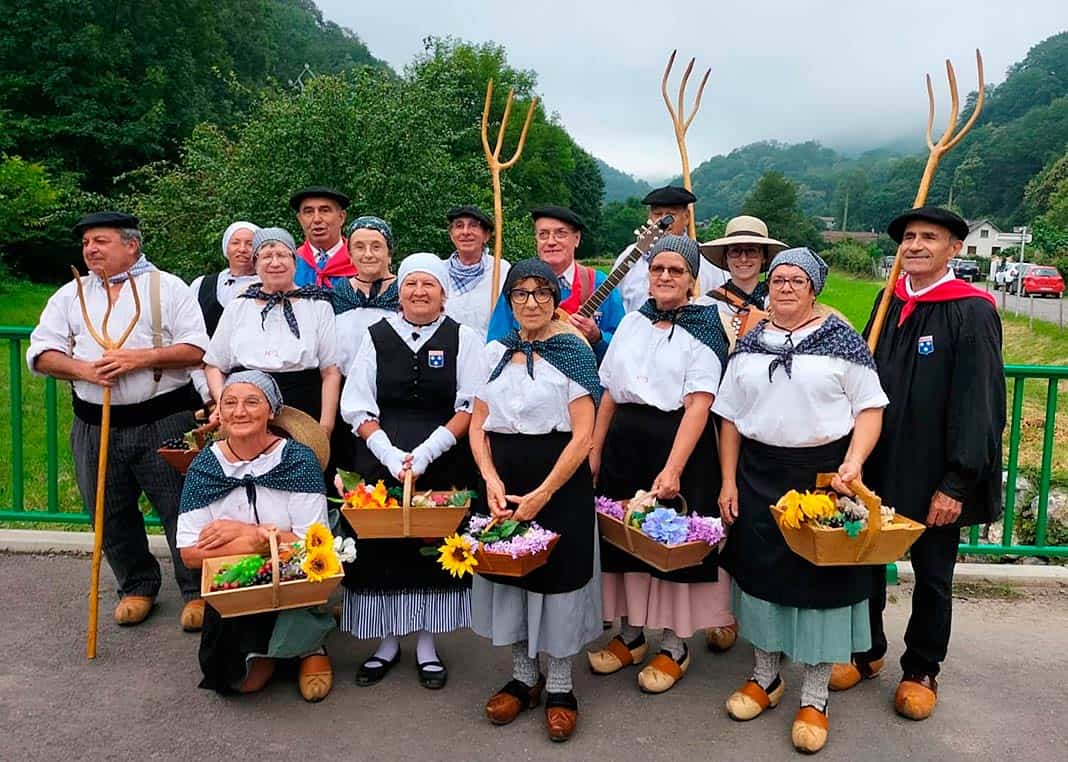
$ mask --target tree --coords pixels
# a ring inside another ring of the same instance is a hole
[[[802,214],[798,202],[796,186],[781,173],[772,171],[764,174],[742,206],[742,214],[756,216],[767,224],[771,237],[781,240],[791,246],[807,246],[815,250],[821,247],[822,242],[813,221]]]
[[[648,211],[638,197],[632,197],[622,201],[612,201],[605,205],[601,214],[601,235],[602,253],[607,256],[616,256],[625,248],[635,242],[634,230],[641,226],[647,219]]]

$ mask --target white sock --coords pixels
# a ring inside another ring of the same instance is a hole
[[[781,652],[770,652],[764,651],[758,648],[754,648],[755,658],[755,668],[753,672],[752,679],[758,683],[766,692],[778,676],[781,657]]]
[[[811,706],[821,711],[826,712],[829,690],[829,682],[832,666],[829,662],[815,665],[805,665],[800,704],[802,706]]]
[[[528,641],[521,641],[512,645],[513,668],[512,677],[529,687],[534,687],[539,677],[537,659],[529,656],[527,652]]]
[[[571,660],[569,657],[559,658],[548,656],[546,689],[550,693],[568,693],[572,691],[572,681]]]
[[[395,635],[390,635],[383,638],[373,656],[373,658],[378,659],[384,663],[392,661],[395,657],[399,649],[399,640]]]
[[[673,630],[664,628],[661,643],[661,650],[667,651],[675,661],[679,661],[683,656],[686,650],[685,643],[677,635]]]
[[[421,630],[418,635],[417,646],[417,664],[424,664],[433,661],[438,661],[439,659],[435,648],[434,635],[426,630]],[[423,668],[428,672],[437,671],[441,671],[442,667],[435,665]]]

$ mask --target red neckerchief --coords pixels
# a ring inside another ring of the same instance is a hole
[[[572,286],[569,297],[560,303],[560,307],[570,314],[576,313],[585,300],[590,297],[595,289],[596,277],[594,271],[575,262],[574,266],[575,270],[572,279]],[[582,282],[583,278],[588,283],[584,291]]]
[[[322,271],[318,267],[314,249],[309,242],[305,241],[299,248],[297,253],[316,274],[316,286],[331,288],[330,277],[353,277],[357,275],[357,271],[352,262],[344,245],[328,258]]]
[[[952,301],[969,298],[982,298],[986,300],[996,309],[996,301],[992,295],[962,280],[954,278],[937,286],[930,291],[918,296],[910,295],[906,288],[906,276],[901,276],[894,287],[894,295],[905,303],[899,316],[898,326],[902,325],[919,303],[931,303]]]

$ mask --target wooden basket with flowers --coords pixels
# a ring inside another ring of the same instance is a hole
[[[309,528],[303,541],[279,545],[276,529],[269,532],[270,557],[253,554],[204,559],[201,577],[201,597],[225,618],[325,604],[343,577],[341,562],[355,560],[355,546],[352,538],[333,537],[326,526],[316,523]]]
[[[464,531],[445,538],[444,544],[436,548],[426,548],[423,552],[428,555],[439,555],[438,560],[444,570],[458,578],[470,573],[515,577],[522,577],[544,565],[561,535],[541,527],[535,522],[521,522],[513,520],[498,521],[487,516],[471,515]]]
[[[881,499],[858,479],[848,485],[861,502],[839,495],[828,489],[835,474],[817,474],[816,491],[801,493],[791,490],[782,496],[776,504],[770,507],[778,526],[791,550],[817,566],[874,565],[891,563],[899,559],[924,531],[925,525],[897,514],[892,507],[884,506]]]
[[[660,504],[652,493],[642,490],[625,503],[600,496],[596,500],[597,519],[601,538],[664,573],[701,564],[711,551],[725,539],[725,530],[719,518],[689,514],[685,499],[680,494],[681,512]]]
[[[475,493],[468,490],[431,490],[417,493],[413,491],[413,477],[410,470],[406,473],[399,501],[396,492],[386,488],[382,480],[373,485],[367,484],[356,474],[338,469],[342,492],[341,513],[360,539],[414,538],[440,538],[454,533],[468,512]]]

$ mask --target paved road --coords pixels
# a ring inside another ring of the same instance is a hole
[[[1054,299],[1046,297],[1018,297],[1003,291],[994,291],[991,282],[977,282],[976,285],[985,288],[995,296],[999,310],[1013,314],[1018,311],[1019,315],[1026,318],[1030,316],[1033,302],[1034,318],[1068,327],[1068,296],[1061,299]]]
[[[522,760],[778,760],[794,758],[788,731],[800,685],[797,668],[787,668],[788,693],[782,707],[746,725],[727,719],[722,700],[748,674],[750,653],[742,646],[716,657],[698,649],[690,674],[666,696],[640,695],[632,672],[602,679],[576,668],[576,689],[582,709],[579,729],[570,743],[557,747],[545,738],[542,713],[530,712],[505,729],[493,727],[481,715],[487,694],[504,682],[511,664],[507,649],[494,649],[467,631],[442,638],[441,651],[452,672],[448,688],[432,693],[418,687],[409,643],[402,663],[379,687],[358,689],[352,681],[353,670],[371,647],[334,633],[329,642],[337,672],[337,686],[323,704],[309,705],[301,700],[292,679],[277,677],[262,695],[224,699],[197,688],[196,636],[183,634],[176,625],[180,605],[172,583],[165,587],[156,615],[140,628],[119,629],[103,605],[98,657],[92,664],[84,660],[85,586],[90,565],[84,557],[0,555],[0,575],[3,579],[0,675],[0,759],[11,760],[253,760]],[[1031,592],[1019,600],[963,599],[956,605],[952,657],[942,676],[942,701],[933,719],[917,724],[895,717],[889,704],[899,671],[894,663],[887,676],[831,700],[832,737],[820,760],[946,760],[1068,759],[1068,740],[1062,731],[1068,711],[1068,590]],[[897,656],[904,623],[906,588],[897,588],[887,619]]]

